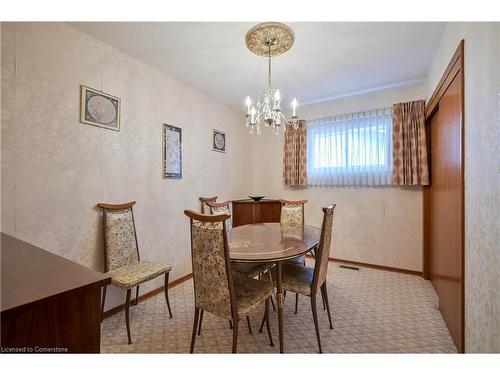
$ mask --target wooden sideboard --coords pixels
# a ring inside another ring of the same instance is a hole
[[[100,353],[100,324],[101,320],[100,303],[101,287],[110,283],[110,278],[102,273],[90,269],[37,247],[2,233],[1,241],[1,348],[3,353]]]
[[[259,201],[255,201],[251,199],[244,199],[240,200],[233,200],[232,205],[233,227],[241,226],[241,225],[257,223],[280,222],[281,208],[281,204],[279,200],[269,199],[263,199]]]

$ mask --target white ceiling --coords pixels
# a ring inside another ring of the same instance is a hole
[[[382,88],[415,82],[425,79],[444,27],[444,23],[313,23],[287,23],[294,29],[296,40],[290,51],[273,59],[273,86],[280,89],[286,102],[295,96],[300,105]],[[70,23],[75,27],[143,62],[217,99],[243,111],[245,98],[248,94],[254,98],[265,87],[267,80],[267,59],[252,54],[246,47],[244,39],[246,32],[256,23],[225,23],[201,22],[179,23],[170,22],[158,23],[134,22],[91,22],[87,23]]]

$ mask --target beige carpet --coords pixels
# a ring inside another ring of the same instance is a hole
[[[329,268],[328,287],[334,330],[329,329],[327,313],[323,310],[320,297],[318,303],[318,316],[324,353],[456,353],[455,347],[437,305],[437,296],[429,282],[419,277],[364,268],[356,271],[339,268],[338,264],[331,263]],[[131,328],[133,344],[128,346],[123,312],[109,318],[102,323],[101,348],[102,353],[188,353],[192,328],[194,309],[192,279],[171,289],[170,298],[174,319],[169,319],[163,293],[131,308]],[[294,314],[294,295],[288,294],[285,303],[285,353],[317,353],[318,350],[309,298],[300,295],[298,315]],[[232,334],[227,321],[207,313],[204,318],[201,336],[196,337],[195,353],[231,353]],[[258,333],[264,307],[251,317],[253,335],[249,334],[245,321],[241,320],[238,353],[278,353],[277,313],[271,313],[271,326],[275,347],[270,347],[266,331]]]

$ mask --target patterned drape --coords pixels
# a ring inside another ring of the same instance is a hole
[[[288,124],[286,128],[283,159],[283,182],[285,186],[307,186],[307,135],[306,122],[303,120],[299,120],[299,127],[297,130],[293,129],[292,125]]]
[[[429,185],[429,177],[427,151],[425,128],[425,105],[423,100],[395,104],[393,107],[393,182],[397,185]]]

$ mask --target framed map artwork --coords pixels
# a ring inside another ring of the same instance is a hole
[[[215,129],[213,129],[212,144],[212,150],[220,152],[226,152],[226,138],[225,133],[219,130]]]
[[[182,129],[177,127],[166,124],[163,124],[163,156],[162,177],[168,179],[172,178],[177,179],[182,178]]]
[[[116,131],[120,131],[120,108],[121,102],[120,98],[109,95],[102,92],[83,85],[81,85],[81,89],[80,122],[86,124],[100,127]]]

